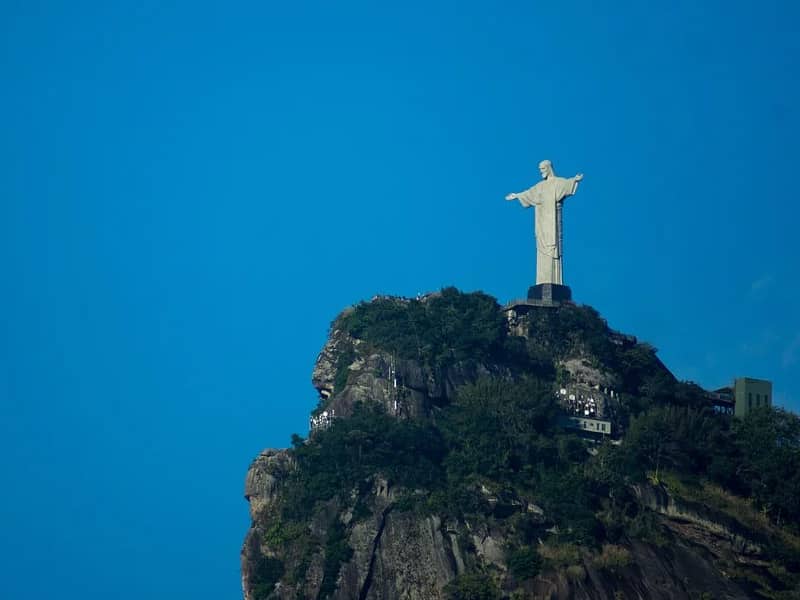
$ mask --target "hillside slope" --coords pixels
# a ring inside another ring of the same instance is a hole
[[[378,298],[343,312],[334,322],[311,378],[320,395],[309,439],[293,436],[291,449],[264,451],[249,468],[245,488],[252,520],[242,551],[244,599],[289,598],[427,599],[444,598],[796,598],[800,561],[799,516],[800,426],[794,415],[766,409],[741,422],[715,414],[699,387],[677,382],[649,346],[610,329],[592,308],[578,306],[501,308],[494,299],[481,293],[463,294],[452,288],[420,299]],[[565,414],[589,415],[613,424],[613,436],[591,435],[565,427]]]

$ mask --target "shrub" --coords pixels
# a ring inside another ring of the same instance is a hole
[[[484,476],[493,479],[524,476],[523,466],[540,463],[551,463],[557,459],[550,436],[542,435],[552,431],[557,410],[550,386],[536,379],[530,379],[515,383],[498,379],[485,379],[461,388],[454,403],[444,410],[439,425],[451,450],[446,462],[449,474],[461,480],[472,475]]]
[[[626,527],[628,534],[632,537],[640,539],[659,547],[664,547],[669,543],[669,539],[658,517],[651,510],[643,509],[635,517],[628,522]]]
[[[270,557],[262,556],[258,561],[251,573],[251,583],[255,600],[263,600],[271,594],[275,585],[284,574],[284,565],[280,560]]]
[[[325,558],[323,570],[323,578],[319,592],[318,598],[323,599],[328,597],[334,593],[336,589],[336,584],[342,565],[346,563],[352,558],[353,552],[347,541],[347,532],[343,523],[336,518],[329,528],[327,539],[325,546]]]
[[[338,325],[352,336],[406,359],[417,359],[431,366],[439,367],[465,360],[487,361],[501,356],[505,349],[518,354],[519,348],[515,345],[505,347],[506,331],[504,319],[499,306],[494,298],[479,292],[465,294],[453,288],[444,288],[440,294],[424,301],[384,298],[361,304],[339,318]]]
[[[519,548],[509,553],[507,559],[507,563],[509,570],[514,577],[519,580],[523,580],[532,578],[539,574],[542,564],[542,558],[534,548],[528,547]]]
[[[564,568],[573,565],[578,565],[582,562],[580,548],[573,544],[563,543],[561,544],[543,544],[538,549],[547,566],[556,569]]]
[[[616,571],[627,566],[631,563],[631,556],[629,551],[625,548],[617,545],[609,544],[604,544],[601,553],[592,559],[592,564],[598,568],[605,569],[612,571]]]
[[[440,432],[431,425],[412,421],[399,421],[383,413],[379,408],[357,406],[351,418],[336,420],[329,429],[318,433],[306,443],[297,444],[291,449],[297,466],[287,481],[283,498],[283,517],[288,520],[302,520],[310,515],[316,501],[324,501],[347,493],[375,474],[380,473],[398,485],[410,488],[438,488],[444,479],[441,466],[446,450]]]
[[[582,565],[571,565],[566,568],[565,573],[568,580],[575,582],[579,582],[585,579],[587,574],[586,571]]]
[[[445,592],[449,600],[498,600],[501,596],[500,592],[492,578],[485,574],[479,573],[466,573],[457,577],[446,586]]]

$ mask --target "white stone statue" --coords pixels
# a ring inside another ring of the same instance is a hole
[[[536,284],[554,284],[563,285],[562,266],[562,237],[561,204],[566,197],[575,193],[583,175],[579,174],[571,178],[557,177],[549,160],[544,160],[538,165],[543,180],[524,192],[507,194],[506,200],[519,200],[521,205],[526,208],[533,206],[535,210],[535,235],[537,248],[536,273]]]

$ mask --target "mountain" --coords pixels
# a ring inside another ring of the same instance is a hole
[[[290,448],[264,450],[251,465],[244,484],[252,521],[241,552],[244,600],[309,598],[366,599],[623,598],[692,599],[800,598],[800,419],[786,411],[763,407],[742,420],[717,413],[708,394],[696,385],[677,381],[649,345],[611,329],[593,308],[575,305],[502,307],[489,295],[448,289],[416,299],[380,297],[345,310],[335,319],[311,377],[319,396],[307,440],[295,435]]]

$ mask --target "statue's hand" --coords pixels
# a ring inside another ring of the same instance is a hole
[[[506,194],[505,200],[509,200],[508,201],[517,199],[517,197],[518,197],[516,193],[511,193],[507,195]]]
[[[584,175],[579,173],[574,177],[575,181],[580,181],[583,179]]]

